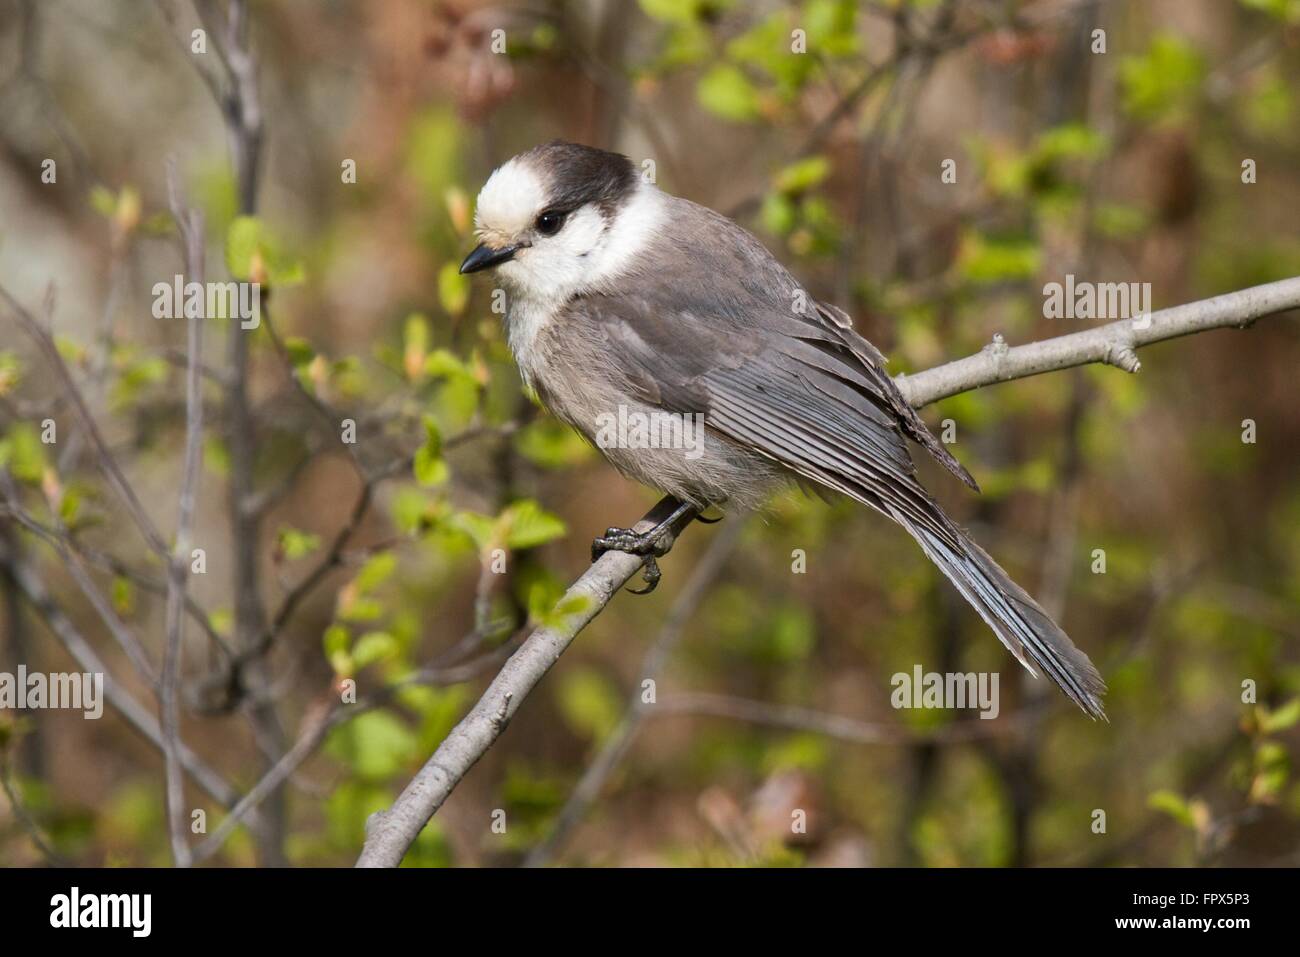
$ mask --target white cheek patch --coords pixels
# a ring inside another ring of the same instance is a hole
[[[569,215],[561,231],[552,237],[539,237],[528,247],[520,250],[511,261],[500,266],[502,275],[518,284],[525,295],[536,300],[563,300],[587,283],[594,274],[600,271],[601,255],[608,237],[604,218],[593,206],[583,206]]]
[[[593,206],[583,206],[569,215],[561,231],[555,236],[545,241],[547,257],[559,262],[570,262],[579,263],[582,259],[590,257],[600,244],[606,225],[603,217]]]
[[[545,192],[542,183],[532,169],[513,158],[493,172],[480,192],[476,204],[475,221],[476,233],[481,241],[494,248],[499,248],[513,242],[515,237],[531,226],[533,219],[545,201]]]
[[[501,266],[501,273],[519,286],[523,294],[538,300],[564,300],[577,291],[605,285],[635,266],[645,245],[660,231],[664,217],[663,194],[653,187],[642,185],[608,224],[598,209],[586,205],[570,214],[562,230],[554,237],[537,239],[530,248],[521,250],[512,261]]]
[[[664,196],[655,186],[642,183],[619,211],[597,250],[593,252],[586,279],[588,283],[595,285],[615,279],[634,266],[647,243],[662,231],[666,216]]]

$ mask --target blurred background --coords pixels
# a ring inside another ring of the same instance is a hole
[[[638,519],[656,496],[626,481],[522,393],[487,281],[457,275],[471,244],[473,197],[494,166],[527,147],[558,137],[622,151],[665,189],[728,213],[752,231],[820,297],[843,306],[901,373],[971,354],[1000,333],[1012,344],[1078,331],[1090,322],[1042,317],[1046,282],[1150,282],[1156,309],[1300,274],[1300,4],[1293,0],[995,0],[534,2],[493,5],[462,0],[0,1],[0,285],[48,328],[103,441],[89,433],[56,366],[0,303],[0,672],[84,670],[90,648],[119,696],[96,722],[64,710],[0,710],[0,860],[11,866],[169,864],[162,754],[149,739],[157,688],[124,647],[158,667],[164,649],[166,569],[105,475],[112,459],[168,543],[176,528],[186,430],[186,323],[153,318],[154,284],[186,271],[169,200],[168,159],[183,202],[204,213],[208,279],[261,279],[267,296],[257,331],[204,321],[202,465],[192,537],[207,566],[189,578],[179,732],[206,772],[184,785],[185,833],[203,863],[348,865],[357,857],[369,813],[386,807],[586,563],[592,536]],[[1018,666],[899,528],[858,506],[788,494],[760,514],[687,530],[651,597],[619,595],[567,653],[421,836],[409,865],[1295,865],[1300,862],[1300,787],[1293,773],[1300,716],[1300,418],[1294,409],[1300,333],[1293,314],[1149,347],[1136,377],[1106,366],[1059,372],[952,397],[923,412],[984,488],[978,497],[923,460],[922,477],[950,511],[1061,623],[1107,678],[1109,724],[1093,723]],[[915,668],[1000,674],[1001,714],[891,708],[891,677]],[[208,844],[232,802],[276,766],[288,771],[240,828]]]

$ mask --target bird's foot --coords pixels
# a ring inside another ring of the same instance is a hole
[[[662,576],[656,559],[667,552],[661,543],[664,532],[664,527],[657,527],[647,532],[639,533],[627,528],[609,527],[604,535],[593,540],[591,553],[593,563],[608,551],[619,551],[643,558],[642,575],[646,587],[639,589],[628,589],[635,594],[647,594],[655,590]]]

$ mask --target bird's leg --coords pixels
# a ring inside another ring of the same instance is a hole
[[[592,544],[592,562],[608,551],[621,551],[629,554],[643,557],[643,577],[646,586],[641,589],[630,589],[637,594],[648,594],[654,590],[662,576],[656,558],[666,553],[661,541],[666,532],[685,515],[698,516],[699,509],[691,503],[679,503],[669,516],[646,532],[637,532],[629,528],[609,527],[604,535],[595,539]]]

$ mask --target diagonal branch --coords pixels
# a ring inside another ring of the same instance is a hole
[[[6,567],[21,595],[45,622],[49,629],[85,673],[104,675],[104,695],[108,703],[139,733],[158,749],[162,749],[163,737],[160,727],[149,710],[135,699],[122,683],[110,673],[105,663],[48,592],[38,576],[5,547],[4,541],[0,540],[0,564]],[[224,806],[233,807],[240,799],[239,793],[187,746],[181,743],[179,757],[181,765],[200,788]]]
[[[977,354],[910,376],[899,376],[895,381],[912,406],[919,408],[946,397],[988,385],[1092,363],[1106,363],[1133,373],[1141,367],[1134,350],[1154,343],[1217,328],[1245,328],[1261,317],[1300,308],[1300,277],[1295,277],[1157,311],[1144,318],[1121,320],[1091,329],[1009,348],[999,337]]]
[[[738,518],[730,522],[713,540],[693,569],[689,578],[675,598],[656,639],[644,656],[639,671],[639,681],[633,691],[620,723],[602,744],[599,752],[579,781],[545,837],[527,856],[524,866],[533,867],[545,866],[558,852],[599,795],[606,781],[629,751],[641,728],[656,706],[644,702],[641,682],[658,681],[674,648],[738,545],[744,528],[744,518]]]
[[[168,553],[168,547],[113,455],[62,356],[52,335],[7,289],[0,287],[0,297],[6,304],[12,317],[34,342],[55,373],[78,415],[97,456],[99,465],[109,483],[120,497],[132,519],[154,553],[165,558]]]
[[[452,731],[388,810],[373,815],[367,826],[367,836],[357,867],[396,867],[418,835],[466,773],[494,743],[526,697],[586,625],[592,621],[641,566],[641,558],[613,551],[605,553],[568,590],[557,607],[581,609],[534,631],[496,676],[476,705]],[[1010,348],[998,339],[979,353],[896,381],[914,408],[982,386],[1095,362],[1106,362],[1135,373],[1139,367],[1134,350],[1151,343],[1216,328],[1243,327],[1263,316],[1300,308],[1300,276],[1156,312],[1145,319],[1120,321],[1090,330]],[[666,497],[636,527],[646,531],[669,514],[675,500]],[[673,529],[675,537],[689,521]]]

